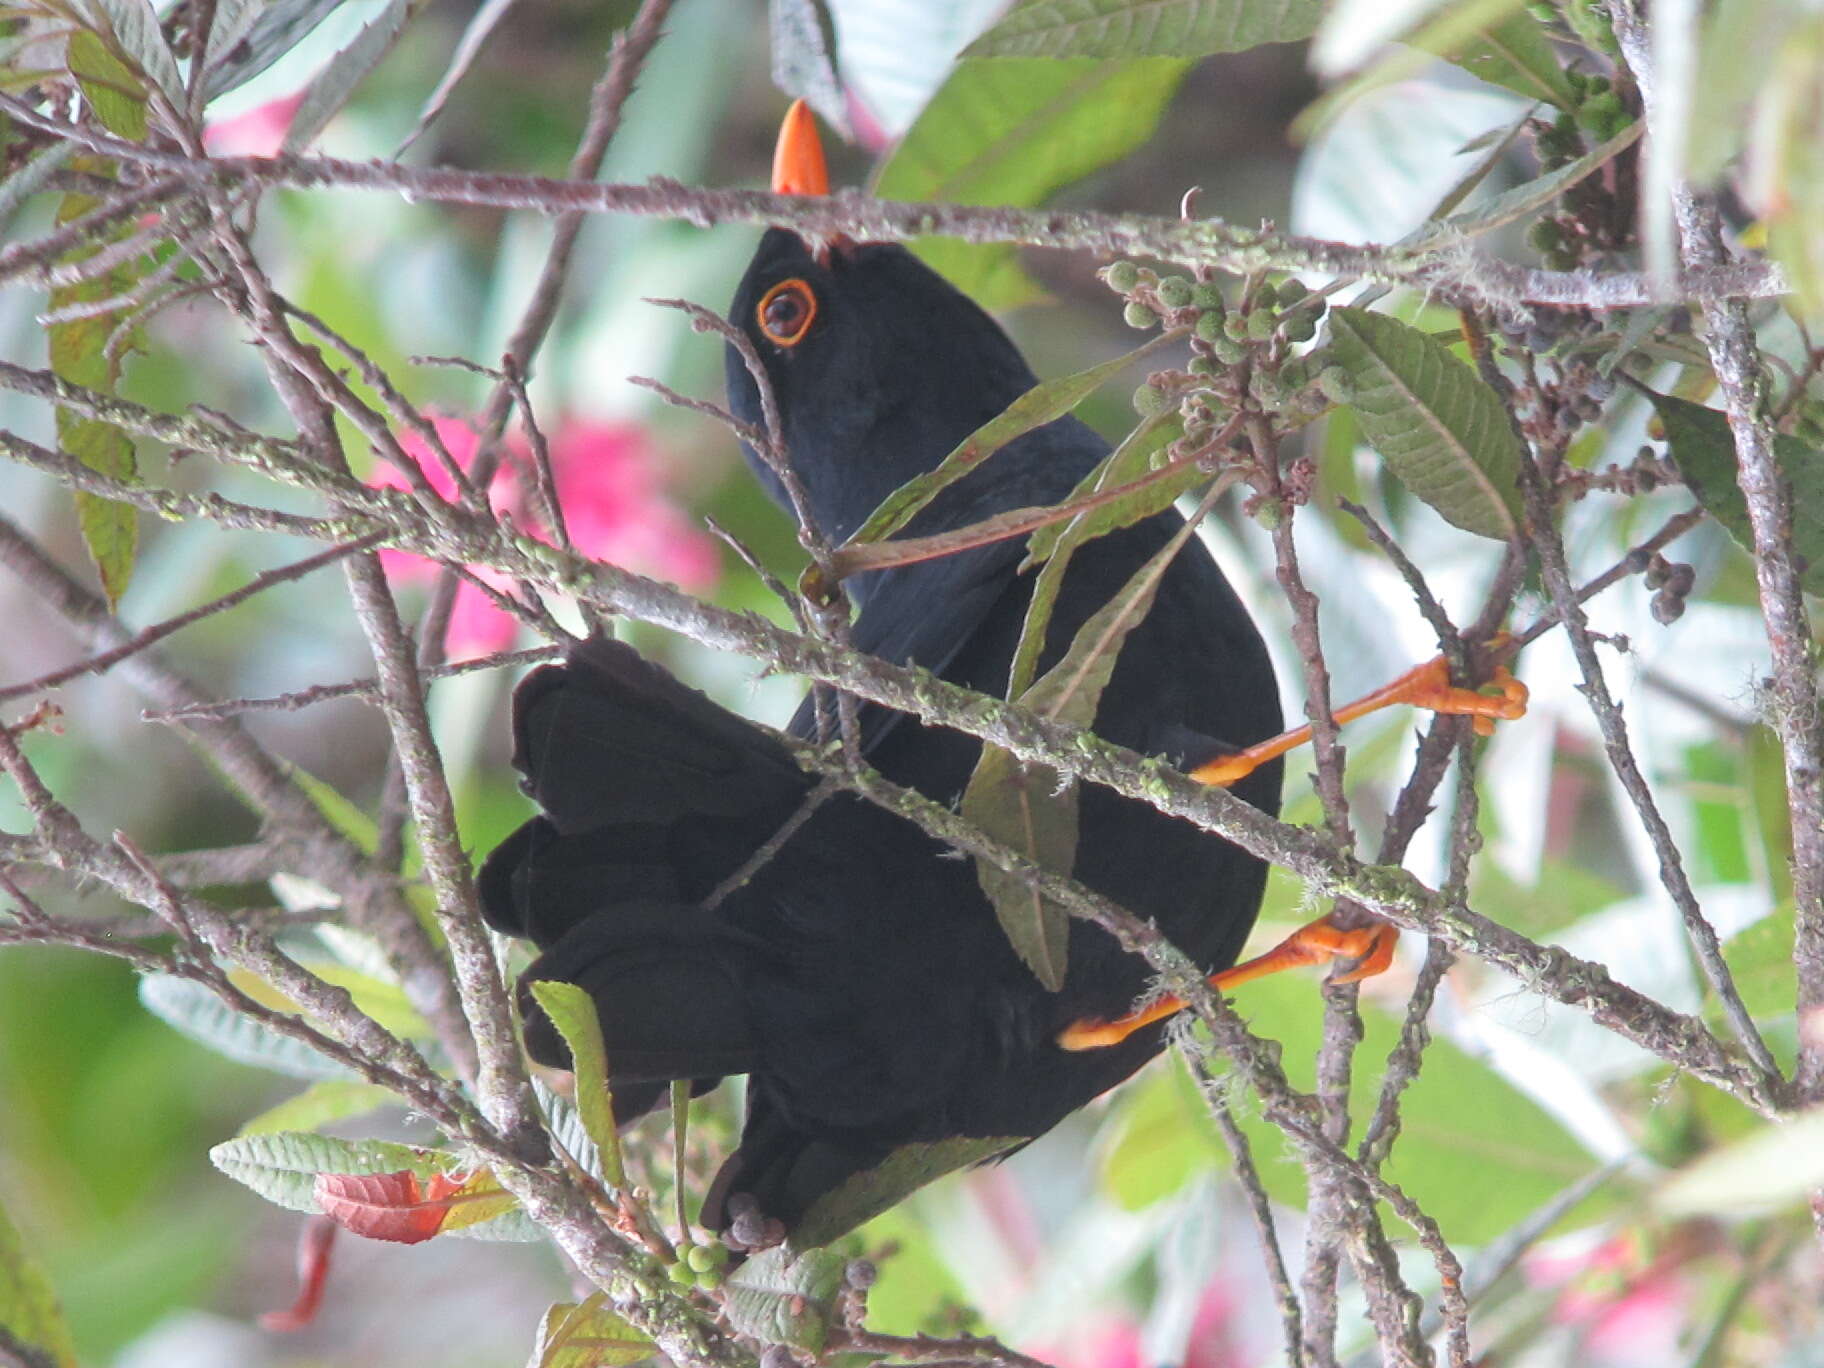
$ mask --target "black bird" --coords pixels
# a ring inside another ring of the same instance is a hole
[[[481,879],[489,922],[544,951],[524,977],[573,981],[592,993],[601,1017],[620,1118],[650,1109],[672,1079],[749,1074],[745,1133],[705,1200],[704,1225],[723,1229],[732,1195],[748,1193],[803,1244],[821,1243],[890,1200],[818,1204],[910,1143],[975,1138],[1015,1148],[1129,1075],[1161,1049],[1163,1027],[1123,1016],[1145,990],[1150,971],[1096,926],[1073,920],[1063,989],[1049,993],[1010,948],[968,862],[882,810],[846,795],[825,801],[744,883],[704,905],[797,812],[812,786],[778,738],[691,691],[623,645],[597,639],[528,677],[515,698],[516,764],[542,811],[491,855]],[[851,535],[879,503],[1037,383],[1021,354],[991,318],[898,244],[807,240],[778,227],[764,234],[729,314],[758,349],[779,408],[785,444],[819,530],[834,543]],[[1193,537],[1166,570],[1151,611],[1125,641],[1093,727],[1105,738],[1207,774],[1262,810],[1277,811],[1280,762],[1223,767],[1224,759],[1280,731],[1275,678],[1260,635],[1205,547]],[[1230,843],[1094,785],[1082,792],[1076,878],[1155,922],[1207,971],[1233,965],[1258,913],[1265,867]],[[991,694],[1003,694],[1032,588],[1017,538],[852,579],[855,647]],[[944,492],[903,531],[908,537],[965,526],[1004,510],[1059,502],[1110,450],[1090,428],[1068,417],[1026,434]],[[975,739],[866,704],[859,718],[866,759],[891,780],[949,804],[963,792],[980,751]],[[1085,620],[1183,525],[1170,509],[1083,547],[1069,567],[1039,669],[1056,662]],[[796,108],[783,137],[776,189],[821,193],[821,160],[807,114]],[[733,347],[726,370],[732,411],[759,425],[760,395]],[[551,1025],[527,1004],[527,1047],[542,1062],[566,1061]],[[1362,954],[1361,939],[1332,942],[1318,926],[1319,949]],[[815,732],[807,699],[789,729],[800,738]],[[777,478],[748,451],[755,473],[778,498]],[[1275,961],[1312,959],[1310,936]]]

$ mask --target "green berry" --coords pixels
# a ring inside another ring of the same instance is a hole
[[[668,1277],[675,1283],[687,1286],[694,1284],[696,1280],[696,1272],[689,1265],[686,1259],[681,1258],[670,1265],[667,1270]]]
[[[1278,529],[1283,520],[1280,506],[1275,502],[1263,499],[1253,511],[1253,517],[1260,526],[1268,530]]]
[[[1104,279],[1110,289],[1119,293],[1128,293],[1138,285],[1140,269],[1133,261],[1120,260],[1109,265],[1103,272]]]
[[[1135,410],[1142,418],[1152,418],[1164,414],[1171,406],[1172,402],[1161,389],[1149,382],[1138,387],[1134,393],[1132,402]]]
[[[1275,286],[1269,282],[1262,282],[1258,287],[1253,297],[1251,308],[1270,310],[1278,306],[1280,297]]]
[[[1271,337],[1275,331],[1276,319],[1268,309],[1260,309],[1248,315],[1246,321],[1246,333],[1251,340],[1263,341]]]
[[[1355,395],[1355,387],[1352,377],[1343,367],[1332,365],[1324,368],[1317,377],[1317,384],[1326,397],[1334,403],[1345,404],[1351,402]]]
[[[1151,308],[1137,300],[1130,300],[1125,307],[1123,316],[1126,323],[1131,327],[1139,329],[1150,328],[1159,322],[1158,316]]]
[[[1164,277],[1160,280],[1157,287],[1157,293],[1160,304],[1167,309],[1182,309],[1191,306],[1193,295],[1193,286],[1191,281],[1183,276],[1176,275]]]
[[[1192,305],[1200,310],[1222,312],[1225,306],[1221,287],[1213,282],[1198,282],[1193,286]]]
[[[1526,238],[1528,244],[1541,253],[1550,252],[1562,246],[1564,240],[1562,230],[1557,222],[1549,218],[1541,218],[1532,224],[1527,231]]]
[[[1292,307],[1307,297],[1309,291],[1302,281],[1295,278],[1288,278],[1277,287],[1278,304],[1282,309]]]
[[[1194,331],[1196,336],[1203,341],[1212,343],[1224,336],[1224,317],[1215,311],[1207,311],[1199,315]]]
[[[1300,310],[1286,318],[1281,329],[1288,340],[1297,343],[1309,341],[1316,333],[1317,321],[1309,310]]]
[[[1203,376],[1210,376],[1216,373],[1218,367],[1213,359],[1207,356],[1198,355],[1192,357],[1188,365],[1189,371],[1193,374]]]
[[[1231,313],[1226,316],[1222,326],[1224,335],[1237,342],[1245,340],[1249,335],[1247,318],[1239,313]]]
[[[1239,363],[1247,353],[1243,344],[1227,336],[1222,336],[1212,341],[1212,350],[1217,360],[1227,365],[1233,365]]]
[[[728,1258],[728,1250],[720,1244],[692,1246],[685,1254],[685,1261],[694,1272],[703,1273],[719,1269],[726,1265]]]
[[[1557,249],[1544,254],[1543,263],[1549,271],[1567,272],[1575,270],[1579,263],[1579,257],[1576,252],[1566,249]]]
[[[718,1270],[705,1270],[695,1274],[694,1280],[697,1287],[713,1292],[723,1284],[723,1274]]]

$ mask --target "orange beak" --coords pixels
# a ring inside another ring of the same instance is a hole
[[[829,179],[823,151],[812,112],[803,100],[795,100],[785,118],[776,145],[772,176],[772,188],[775,193],[802,195],[828,195]]]

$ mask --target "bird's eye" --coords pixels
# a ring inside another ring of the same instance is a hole
[[[756,316],[759,329],[768,340],[781,347],[794,347],[808,332],[817,312],[816,297],[806,282],[796,277],[781,282],[767,291],[757,306]]]

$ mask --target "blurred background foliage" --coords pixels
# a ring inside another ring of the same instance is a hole
[[[295,1219],[219,1176],[204,1151],[298,1086],[201,1048],[141,1008],[130,971],[68,951],[0,953],[0,1201],[51,1274],[85,1362],[162,1365],[488,1365],[517,1362],[566,1276],[544,1248],[442,1241],[407,1250],[343,1239],[328,1307],[315,1328],[286,1340],[258,1333],[251,1317],[289,1300]],[[1201,213],[1350,241],[1390,242],[1413,229],[1534,101],[1391,39],[1420,31],[1431,7],[1338,4],[1317,40],[1205,59],[955,60],[1003,7],[998,0],[845,0],[832,6],[855,143],[833,150],[834,178],[892,196],[1173,213],[1193,185]],[[1672,1215],[1646,1201],[1664,1169],[1752,1128],[1746,1113],[1572,1013],[1469,961],[1452,971],[1390,1173],[1472,1254],[1607,1165],[1613,1173],[1496,1292],[1483,1330],[1495,1362],[1617,1364],[1824,1362],[1818,1307],[1763,1274],[1795,1248],[1796,1216],[1719,1223],[1728,1193]],[[1279,1334],[1247,1214],[1195,1085],[1170,1057],[1004,1165],[938,1183],[864,1232],[884,1271],[871,1303],[883,1330],[989,1327],[1031,1352],[1082,1368],[1269,1363]],[[712,515],[789,579],[801,552],[717,425],[661,406],[628,375],[719,398],[722,349],[643,296],[684,296],[720,308],[753,246],[755,231],[606,216],[589,221],[561,317],[531,386],[541,425],[589,467],[628,467],[602,555],[651,566],[665,557],[638,529],[703,540],[698,583],[725,604],[783,616],[756,578],[698,529]],[[1754,698],[1766,651],[1749,562],[1720,530],[1704,525],[1677,545],[1697,581],[1682,619],[1662,627],[1635,579],[1591,604],[1593,627],[1629,644],[1610,661],[1636,739],[1753,1008],[1790,1055],[1794,1028],[1780,760]],[[1548,634],[1522,658],[1535,707],[1490,748],[1475,907],[1608,965],[1617,977],[1681,1010],[1709,1007],[1647,846],[1619,796],[1562,640]],[[542,261],[550,225],[535,216],[419,204],[358,192],[269,194],[257,242],[286,293],[351,337],[428,411],[471,417],[486,381],[414,356],[498,357]],[[1819,95],[1824,15],[1783,0],[1720,0],[1681,93],[1688,166],[1723,181],[1745,238],[1773,243],[1815,309],[1824,200]],[[1372,687],[1435,649],[1401,581],[1335,501],[1361,500],[1390,527],[1453,611],[1474,606],[1495,565],[1495,545],[1453,529],[1402,491],[1339,415],[1307,431],[1322,490],[1298,524],[1340,697]],[[783,100],[772,83],[767,6],[738,0],[680,0],[608,157],[605,179],[762,185]],[[625,0],[548,0],[507,13],[409,161],[562,175]],[[118,680],[85,678],[63,688],[64,734],[32,740],[33,759],[97,832],[122,827],[153,851],[204,848],[251,838],[252,820]],[[265,695],[369,673],[354,621],[320,579],[282,588],[179,637],[181,666],[220,696]],[[1042,376],[1081,369],[1132,344],[1090,256],[929,244],[921,249],[1004,315]],[[125,371],[123,393],[163,411],[204,403],[275,431],[287,426],[244,339],[203,306],[165,312]],[[478,11],[461,0],[426,6],[319,139],[325,153],[359,159],[394,155]],[[485,852],[526,813],[507,764],[505,671],[439,683],[432,700],[469,847]],[[122,618],[156,622],[300,553],[275,538],[148,524]],[[262,740],[366,812],[379,794],[382,723],[363,704],[336,702],[249,718]],[[299,90],[385,5],[347,0],[279,62],[211,107],[218,151],[270,151]],[[732,706],[780,723],[800,687],[635,624],[632,640]],[[1574,505],[1566,529],[1578,579],[1604,569],[1684,502],[1667,491]],[[1210,533],[1222,562],[1280,648],[1290,639],[1264,532],[1228,505]],[[11,580],[0,576],[0,676],[30,678],[81,648]],[[1362,815],[1384,811],[1410,752],[1412,721],[1400,714],[1349,731],[1351,797]],[[1242,1011],[1307,1072],[1320,1022],[1311,983],[1270,981],[1244,991]],[[65,493],[21,469],[0,465],[0,503],[74,568],[86,557]],[[1572,450],[1578,466],[1625,465],[1648,437],[1648,410],[1624,391]],[[1419,949],[1408,946],[1397,971],[1367,987],[1363,1089],[1389,1046]],[[1287,1232],[1296,1232],[1304,1180],[1263,1122],[1244,1115]],[[42,366],[41,296],[0,295],[0,354]],[[1767,305],[1756,313],[1767,348],[1797,369],[1809,344],[1791,311]],[[1295,881],[1275,874],[1259,938],[1268,942],[1307,914]],[[1082,412],[1111,437],[1132,425],[1125,389],[1112,385]],[[1493,164],[1483,197],[1538,173],[1524,138]],[[45,441],[50,419],[35,403],[0,394],[0,423]],[[697,1133],[712,1144],[738,1113],[726,1087]],[[1288,816],[1312,821],[1316,800],[1294,763]],[[1436,330],[1455,318],[1409,297],[1395,311]],[[1664,360],[1658,378],[1704,394],[1701,373]],[[1699,1358],[1719,1322],[1736,1336],[1729,1359]],[[1438,844],[1421,836],[1411,867],[1436,881]],[[1300,707],[1298,662],[1281,656],[1288,712]],[[1510,259],[1538,260],[1515,231],[1496,240]],[[50,210],[32,205],[11,231],[41,231]],[[1558,28],[1588,26],[1580,0],[1567,0]],[[22,829],[7,792],[0,826]],[[1369,1344],[1359,1317],[1343,1347]]]

